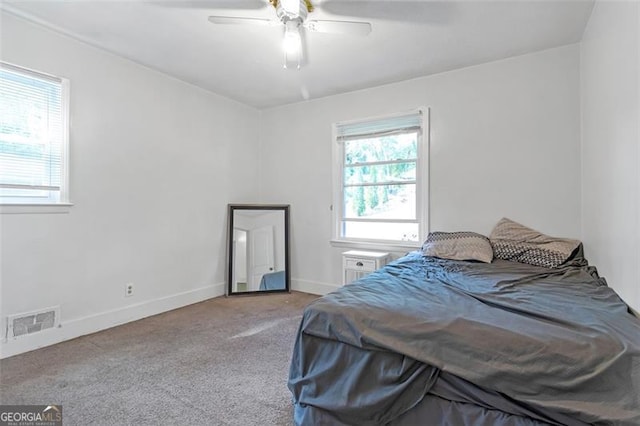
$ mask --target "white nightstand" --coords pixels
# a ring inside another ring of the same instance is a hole
[[[387,264],[390,257],[389,253],[383,252],[362,251],[356,250],[352,250],[343,253],[343,286],[363,277]]]

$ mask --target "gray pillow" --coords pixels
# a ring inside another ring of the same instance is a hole
[[[494,254],[496,258],[550,268],[557,267],[569,259],[574,251],[581,243],[577,240],[553,237],[544,234],[506,218],[503,218],[497,223],[490,236]]]
[[[493,256],[493,251],[489,239],[483,235],[472,232],[431,232],[428,236],[422,247],[422,252],[424,256],[431,256],[444,259],[459,260],[475,260],[487,263],[491,263]]]

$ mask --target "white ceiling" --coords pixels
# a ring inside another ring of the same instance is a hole
[[[150,1],[80,0],[2,0],[5,9],[195,85],[258,108],[266,108],[370,87],[436,73],[572,43],[579,42],[593,6],[593,0],[482,1],[312,0],[317,9],[307,19],[370,21],[374,30],[367,37],[314,33],[306,33],[307,63],[299,70],[283,68],[282,27],[218,25],[210,24],[207,18],[211,15],[275,18],[275,10],[264,0]]]

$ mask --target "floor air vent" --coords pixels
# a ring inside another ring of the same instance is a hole
[[[58,326],[60,313],[60,306],[49,308],[40,311],[20,314],[7,317],[7,337],[9,338],[22,336],[35,333]]]

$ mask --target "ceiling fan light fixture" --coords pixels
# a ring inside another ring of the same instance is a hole
[[[309,64],[308,57],[306,51],[307,38],[309,33],[345,34],[349,35],[366,36],[372,29],[370,22],[322,20],[307,20],[307,15],[315,10],[312,2],[321,0],[268,0],[268,4],[275,9],[277,20],[264,18],[241,17],[235,16],[209,16],[209,21],[214,24],[236,24],[249,25],[284,26],[283,40],[282,44],[284,55],[284,68],[295,68],[300,69],[302,63]],[[304,36],[304,47],[302,37]]]
[[[283,40],[284,60],[284,68],[293,68],[300,69],[302,53],[302,43],[300,31],[300,21],[298,20],[287,21],[285,25],[285,31]]]
[[[288,16],[292,17],[296,17],[300,16],[301,3],[300,0],[280,0],[281,7],[282,7]]]
[[[285,30],[283,41],[283,47],[285,54],[293,56],[300,53],[302,46],[301,37],[299,29],[299,23],[292,21],[288,21],[286,25]]]

